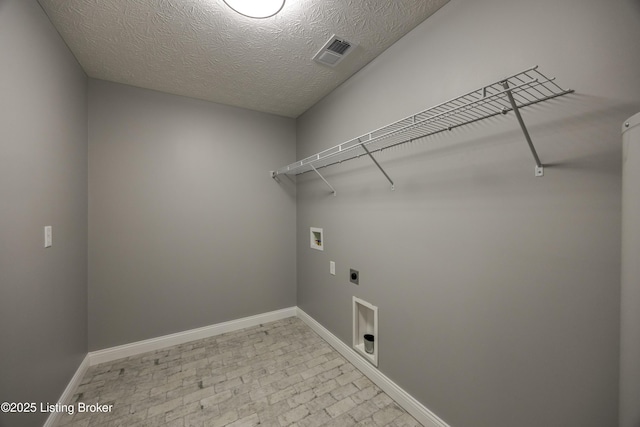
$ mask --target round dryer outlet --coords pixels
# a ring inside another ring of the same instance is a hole
[[[357,270],[351,269],[350,270],[350,282],[355,284],[358,285],[359,285],[359,273]]]

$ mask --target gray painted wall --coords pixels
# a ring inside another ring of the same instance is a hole
[[[0,0],[0,207],[0,402],[56,402],[87,352],[87,127],[86,76],[35,1]],[[48,414],[9,415],[0,413],[0,427],[40,426]],[[53,225],[53,247],[46,249],[43,245],[43,227]]]
[[[92,79],[89,86],[89,218],[89,311],[90,351],[178,332],[296,305],[295,264],[295,195],[273,184],[268,170],[295,160],[295,120],[175,96]]]
[[[298,305],[344,341],[351,343],[351,298],[353,294],[379,307],[379,369],[453,427],[615,426],[617,421],[620,291],[621,122],[640,109],[640,49],[640,2],[633,0],[591,1],[576,0],[452,1],[297,120],[299,159],[536,64],[577,93],[522,111],[546,169],[544,178],[533,178],[533,161],[514,115],[492,119],[386,152],[377,157],[397,184],[394,193],[370,160],[363,158],[322,170],[338,194],[334,198],[319,178],[308,173],[297,178]],[[324,227],[325,252],[309,249],[309,226]],[[360,269],[360,286],[348,284],[348,268]],[[337,261],[337,276],[329,275],[329,260]]]

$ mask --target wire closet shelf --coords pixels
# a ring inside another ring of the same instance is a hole
[[[319,169],[365,155],[369,155],[391,183],[393,189],[393,183],[371,154],[402,144],[433,135],[475,122],[514,111],[536,162],[536,176],[542,176],[542,166],[520,114],[519,109],[573,92],[573,90],[563,89],[554,82],[555,78],[546,77],[536,66],[523,71],[440,104],[308,157],[271,172],[273,179],[282,174],[297,175],[311,171],[318,173]]]

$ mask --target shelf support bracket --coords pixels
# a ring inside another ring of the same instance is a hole
[[[331,190],[334,196],[336,195],[336,191],[335,190],[329,183],[318,171],[311,163],[310,165],[309,165],[312,169],[325,183]]]
[[[363,143],[361,145],[362,147],[374,163],[384,175],[386,178],[391,184],[391,190],[393,191],[395,188],[394,182],[392,180],[389,176],[376,160],[370,152]]]
[[[536,165],[535,170],[535,176],[538,177],[543,176],[544,170],[543,165],[540,160],[534,145],[533,144],[531,138],[524,122],[521,115],[518,107],[515,101],[512,93],[509,89],[508,81],[504,80],[506,81],[501,82],[505,90],[510,103],[525,137],[535,161]]]

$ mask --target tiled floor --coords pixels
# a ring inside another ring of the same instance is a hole
[[[110,412],[76,412],[72,415],[65,413],[57,426],[89,427],[100,426],[145,427],[166,426],[177,427],[258,426],[346,426],[355,425],[378,426],[421,426],[407,413],[298,318],[293,317],[279,321],[95,366],[89,368],[73,399],[75,408],[80,403],[113,405]]]

